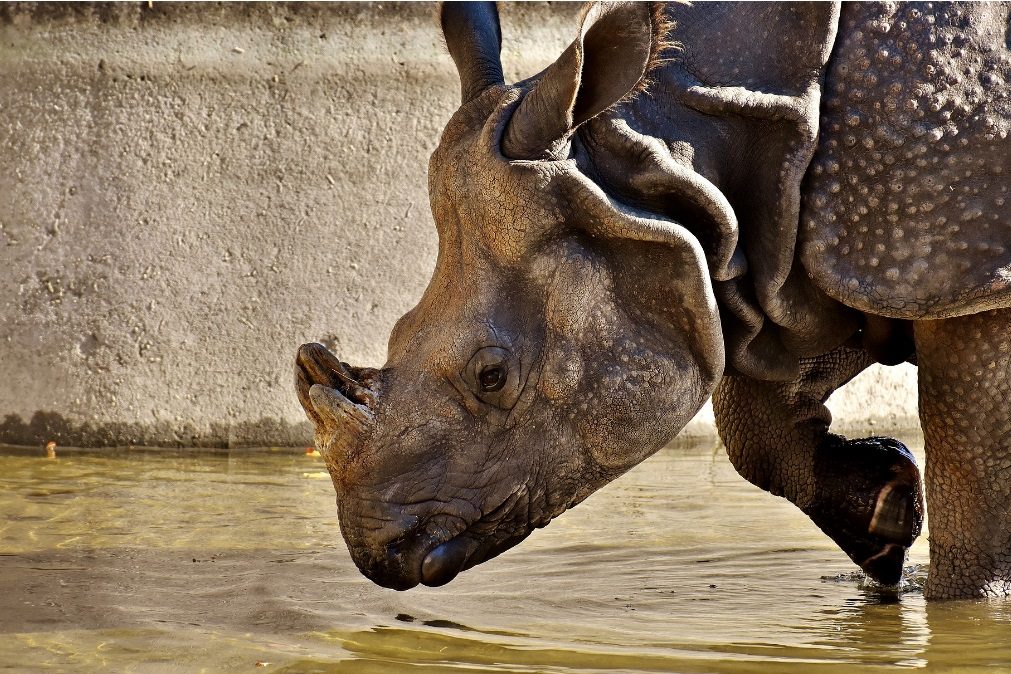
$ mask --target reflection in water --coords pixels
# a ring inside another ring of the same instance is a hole
[[[1011,665],[1011,604],[978,602],[926,606],[920,590],[926,569],[926,536],[914,547],[905,584],[896,592],[868,584],[841,552],[793,507],[750,486],[737,476],[721,450],[707,444],[667,449],[508,553],[463,575],[447,587],[398,593],[374,586],[356,572],[338,534],[331,486],[318,459],[284,451],[218,453],[90,452],[63,450],[54,462],[38,452],[0,451],[0,512],[0,664],[30,672],[46,667],[94,671],[231,671],[263,666],[255,671],[408,672],[669,672],[877,671],[894,668],[956,668],[961,671]]]

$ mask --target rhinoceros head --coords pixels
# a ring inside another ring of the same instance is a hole
[[[333,479],[343,535],[360,570],[375,582],[396,589],[447,583],[462,570],[501,553],[670,441],[706,401],[723,369],[724,355],[716,305],[699,243],[679,224],[654,218],[608,196],[584,171],[568,140],[579,123],[604,110],[639,85],[655,52],[660,24],[648,5],[612,5],[590,9],[574,44],[541,76],[518,87],[503,86],[498,56],[498,23],[493,6],[445,3],[442,20],[449,47],[461,73],[464,103],[449,123],[430,164],[430,197],[440,241],[435,273],[419,304],[398,322],[390,338],[387,364],[379,370],[347,366],[317,343],[300,347],[295,370],[299,398],[316,429],[316,441]]]

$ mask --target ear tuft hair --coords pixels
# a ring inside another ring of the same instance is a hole
[[[653,82],[653,75],[667,63],[673,60],[673,53],[681,51],[682,45],[672,38],[676,25],[674,21],[668,17],[663,2],[652,2],[650,16],[652,36],[650,53],[643,77],[637,84],[620,102],[626,102],[633,99],[638,95],[648,91]]]

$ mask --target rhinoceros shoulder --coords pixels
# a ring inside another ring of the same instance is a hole
[[[805,178],[799,238],[802,262],[817,286],[834,299],[865,312],[907,319],[933,319],[1011,306],[1011,194],[1007,183],[1011,167],[1011,59],[1007,3],[876,4],[848,3],[842,11],[838,34],[826,74],[818,147]]]

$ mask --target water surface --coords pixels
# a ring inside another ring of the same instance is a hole
[[[792,505],[759,491],[737,476],[720,447],[706,441],[663,451],[504,555],[465,573],[447,587],[399,593],[374,586],[356,571],[339,536],[331,484],[319,459],[286,450],[249,452],[66,451],[49,461],[38,451],[0,450],[0,667],[15,671],[206,672],[236,671],[313,672],[842,672],[924,668],[969,671],[1011,666],[1011,602],[966,602],[926,606],[920,590],[926,566],[926,536],[913,547],[907,580],[899,593],[877,589]]]

